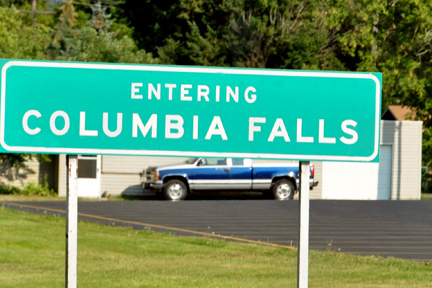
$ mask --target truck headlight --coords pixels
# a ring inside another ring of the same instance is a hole
[[[155,171],[155,181],[159,180],[159,178],[158,171]]]

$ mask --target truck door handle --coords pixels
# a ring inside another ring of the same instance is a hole
[[[230,168],[225,168],[224,170],[225,172],[229,172],[230,170]]]

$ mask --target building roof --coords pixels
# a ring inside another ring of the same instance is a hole
[[[383,113],[382,118],[384,120],[394,120],[398,121],[411,120],[416,120],[416,115],[415,111],[412,107],[397,105],[389,105],[385,112]]]

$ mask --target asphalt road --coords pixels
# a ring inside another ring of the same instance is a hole
[[[115,226],[129,226],[135,229],[150,229],[158,231],[166,231],[179,235],[212,237],[245,242],[276,246],[298,246],[299,201],[279,201],[263,199],[239,199],[233,200],[219,199],[205,200],[197,198],[187,201],[173,202],[150,199],[139,201],[79,201],[79,219]],[[348,201],[310,200],[310,249],[323,250],[360,255],[372,255],[428,261],[432,260],[432,201]],[[39,213],[65,215],[66,205],[65,201],[51,201],[49,202],[2,202],[6,207]]]

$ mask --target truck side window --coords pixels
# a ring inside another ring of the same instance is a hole
[[[232,165],[235,166],[244,166],[244,159],[242,158],[233,158],[232,161]]]
[[[226,166],[226,159],[222,158],[204,158],[205,161],[201,161],[201,166]]]

